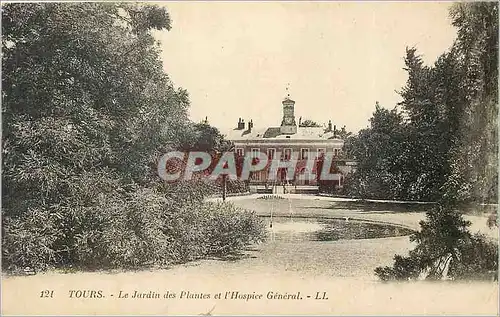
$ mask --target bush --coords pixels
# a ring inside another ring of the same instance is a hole
[[[177,189],[166,193],[161,189],[135,189],[127,193],[111,195],[99,195],[98,201],[92,206],[79,206],[49,211],[45,210],[29,213],[22,217],[5,216],[3,226],[3,268],[10,271],[18,271],[28,267],[38,271],[50,268],[72,266],[84,269],[136,268],[143,266],[157,265],[161,266],[185,262],[209,256],[223,256],[239,252],[247,245],[261,241],[264,236],[264,225],[254,213],[237,208],[231,204],[225,203],[219,204],[203,202],[202,196],[193,196],[189,199],[178,199],[179,191],[183,190],[184,197],[190,197],[190,193],[185,184]],[[192,190],[194,195],[198,186],[193,185]]]
[[[229,180],[228,178],[226,188],[227,189],[227,193],[242,193],[249,192],[249,186],[245,181],[237,180]]]
[[[16,218],[12,218],[2,215],[2,268],[12,271],[22,270],[27,267],[36,268],[40,270],[47,269],[51,263],[56,262],[56,253],[52,246],[58,235],[58,231],[47,210],[37,210],[30,213],[23,217]]]
[[[265,240],[265,229],[263,221],[252,212],[244,211],[231,204],[219,203],[206,203],[203,207],[207,219],[205,231],[209,239],[207,243],[208,247],[208,254],[215,256],[222,256],[235,254],[241,250],[246,246],[250,244],[259,242]]]

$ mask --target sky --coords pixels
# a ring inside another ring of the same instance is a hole
[[[346,130],[355,132],[368,126],[377,101],[384,107],[393,109],[401,98],[397,93],[404,85],[408,77],[403,69],[406,47],[416,46],[426,64],[431,65],[439,55],[448,50],[457,36],[448,15],[449,2],[243,2],[171,2],[163,4],[168,10],[172,20],[172,31],[157,32],[156,37],[161,43],[164,68],[176,86],[187,90],[191,101],[190,118],[197,123],[207,116],[209,123],[224,132],[235,127],[240,116],[247,122],[252,119],[255,127],[279,126],[282,118],[282,102],[288,85],[291,98],[296,101],[295,116],[325,124],[330,120],[338,127],[346,126]]]

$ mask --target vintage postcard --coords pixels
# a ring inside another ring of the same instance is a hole
[[[2,2],[1,7],[2,57],[2,252],[1,315],[135,315],[381,315],[498,315],[498,11],[498,2],[370,2],[300,1],[64,2]]]

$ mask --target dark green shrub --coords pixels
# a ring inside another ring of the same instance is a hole
[[[241,250],[246,246],[250,244],[262,241],[265,237],[265,229],[263,221],[252,212],[242,210],[234,205],[225,203],[208,203],[203,206],[207,221],[206,224],[208,236],[208,251],[210,255],[219,256],[223,256],[228,254],[232,254]]]
[[[2,268],[11,271],[19,271],[27,267],[42,270],[46,269],[57,260],[57,256],[56,252],[53,248],[53,244],[61,234],[57,229],[49,212],[43,209],[39,210],[34,210],[20,218],[2,217]]]
[[[150,189],[135,189],[131,192],[112,195],[100,195],[93,206],[74,206],[70,208],[60,208],[58,212],[32,212],[23,217],[4,217],[3,228],[3,267],[8,270],[17,271],[29,267],[38,271],[53,267],[65,267],[69,265],[82,269],[133,268],[155,265],[161,266],[185,262],[209,256],[221,257],[241,251],[245,246],[262,240],[264,236],[264,225],[254,213],[240,209],[229,203],[220,204],[203,202],[201,192],[196,190],[201,183],[176,187],[167,193]],[[185,199],[181,199],[181,190]]]

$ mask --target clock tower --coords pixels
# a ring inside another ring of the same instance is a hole
[[[280,130],[282,134],[293,134],[297,133],[297,127],[294,114],[294,109],[295,101],[291,99],[289,94],[288,93],[286,98],[282,101],[283,109],[283,117],[281,125]]]

